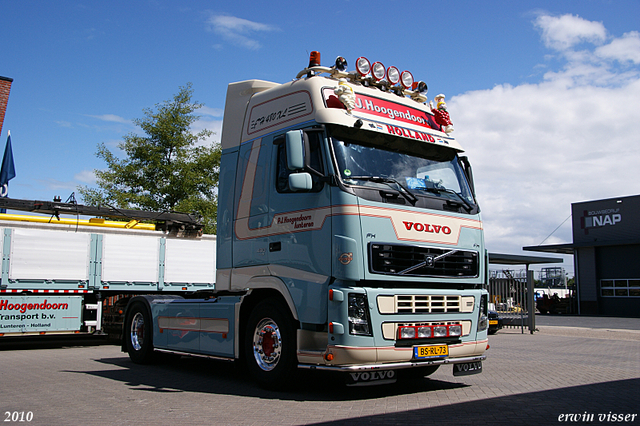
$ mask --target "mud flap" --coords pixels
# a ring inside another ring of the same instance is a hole
[[[397,371],[393,370],[371,370],[373,371],[355,372],[351,372],[347,373],[347,386],[365,386],[395,383],[397,379]]]
[[[476,362],[453,364],[453,376],[460,376],[476,374],[482,373],[482,361],[474,361]]]

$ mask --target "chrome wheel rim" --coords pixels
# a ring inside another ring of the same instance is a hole
[[[144,318],[141,312],[137,312],[134,316],[131,323],[131,329],[130,336],[133,349],[137,351],[141,350],[144,337]]]
[[[281,357],[282,345],[282,340],[280,330],[277,324],[271,318],[265,318],[260,321],[256,327],[253,337],[253,351],[254,357],[260,369],[264,371],[271,371],[276,367]]]

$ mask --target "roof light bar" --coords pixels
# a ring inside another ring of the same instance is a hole
[[[307,78],[324,73],[330,74],[330,78],[349,80],[368,87],[372,85],[377,87],[384,91],[391,91],[400,96],[408,96],[415,101],[423,103],[427,101],[426,95],[428,88],[426,83],[422,81],[416,82],[411,72],[406,70],[401,73],[397,67],[393,66],[386,68],[382,63],[378,61],[371,63],[367,58],[362,56],[357,58],[355,66],[355,71],[347,72],[347,62],[344,57],[338,56],[335,61],[335,64],[330,67],[323,67],[321,64],[321,56],[319,51],[312,51],[309,56],[309,63],[308,67],[300,71],[296,77],[298,79],[306,75]]]

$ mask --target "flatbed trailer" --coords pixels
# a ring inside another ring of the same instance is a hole
[[[38,215],[0,214],[0,230],[2,237],[2,273],[0,283],[0,336],[16,336],[77,333],[106,333],[121,336],[124,310],[129,299],[135,294],[174,294],[191,293],[204,289],[213,289],[215,281],[215,236],[201,236],[202,227],[194,216],[179,213],[158,215],[131,210],[115,213],[115,209],[104,209],[67,203],[0,198],[0,206],[11,209],[38,212]],[[137,219],[117,222],[100,218],[83,219],[59,216],[73,211]],[[165,218],[158,224],[139,222],[152,217]]]

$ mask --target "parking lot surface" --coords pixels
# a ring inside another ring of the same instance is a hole
[[[598,328],[545,325],[536,334],[522,333],[520,329],[505,329],[492,336],[482,375],[453,377],[451,366],[442,367],[428,379],[399,381],[395,384],[356,388],[346,387],[335,376],[319,373],[303,372],[295,388],[285,392],[266,391],[257,387],[230,363],[188,358],[147,366],[134,365],[118,346],[79,341],[17,346],[0,342],[0,380],[2,391],[0,402],[3,424],[72,425],[297,425],[305,424],[390,425],[542,425],[564,423],[609,424],[640,424],[640,332],[632,329],[617,329],[613,326]]]

